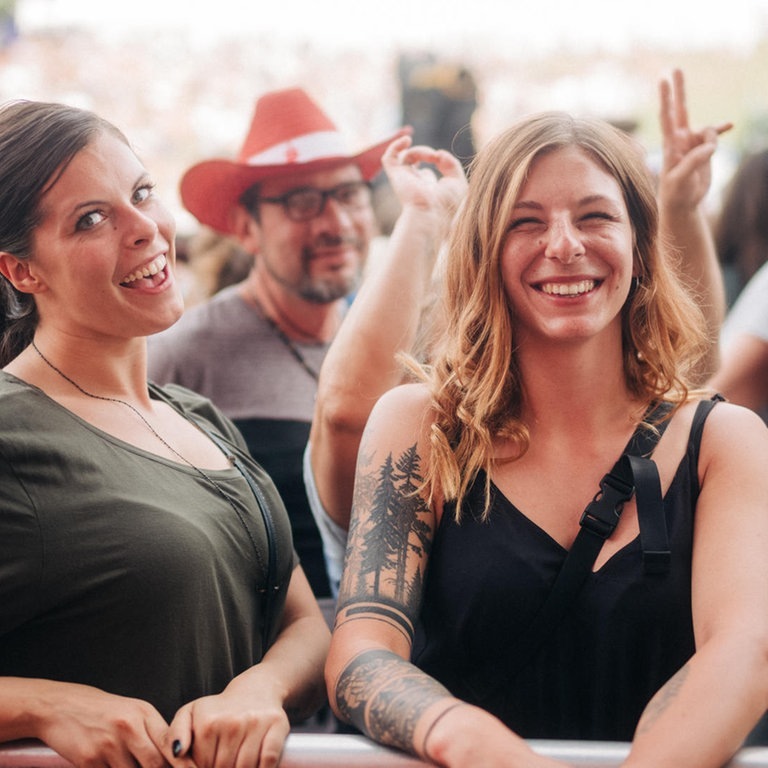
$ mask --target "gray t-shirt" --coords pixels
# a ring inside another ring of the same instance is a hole
[[[745,334],[756,337],[764,341],[768,341],[768,263],[765,263],[753,276],[741,292],[725,319],[721,329],[720,339],[722,347],[725,351],[736,336]]]
[[[237,286],[230,286],[217,294],[208,301],[187,310],[178,322],[163,332],[149,338],[149,360],[148,377],[159,384],[174,383],[180,384],[209,398],[231,419],[253,418],[312,422],[317,382],[301,365],[260,313],[240,296]],[[307,344],[295,342],[296,347],[312,369],[318,374],[329,344]]]

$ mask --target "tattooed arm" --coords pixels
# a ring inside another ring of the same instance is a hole
[[[352,501],[354,465],[362,433],[373,405],[383,392],[403,382],[403,371],[396,355],[402,351],[419,353],[420,336],[433,303],[432,277],[439,248],[455,212],[465,194],[467,183],[461,163],[447,151],[412,145],[410,137],[400,137],[389,146],[381,161],[401,210],[385,253],[370,264],[362,285],[327,353],[320,374],[310,437],[312,471],[319,500],[332,521],[344,530],[348,528]]]
[[[639,722],[626,766],[719,768],[728,761],[768,706],[768,559],[764,556],[768,543],[768,481],[764,470],[768,459],[768,431],[758,416],[743,408],[721,402],[711,413],[705,425],[699,461],[700,495],[696,504],[692,574],[692,603],[697,652],[652,698]]]
[[[441,684],[409,662],[430,551],[440,509],[439,504],[429,505],[424,495],[418,492],[427,458],[428,394],[422,385],[405,385],[391,390],[376,404],[364,433],[358,460],[346,561],[338,602],[339,606],[326,671],[329,698],[337,715],[380,743],[407,751],[444,766],[524,766],[532,768],[550,768],[557,763],[534,753],[525,742],[487,712],[457,699]]]

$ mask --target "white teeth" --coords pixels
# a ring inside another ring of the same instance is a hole
[[[545,283],[541,285],[541,289],[544,293],[552,295],[573,296],[586,293],[594,289],[595,285],[595,280],[583,280],[577,283]]]
[[[135,271],[124,278],[121,284],[125,284],[130,283],[145,277],[149,277],[157,274],[165,268],[167,261],[165,255],[160,255],[147,265],[144,267]]]

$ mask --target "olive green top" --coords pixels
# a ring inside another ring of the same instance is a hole
[[[110,692],[150,701],[167,720],[187,701],[221,691],[234,676],[260,661],[262,654],[263,592],[268,554],[265,525],[251,489],[236,468],[201,473],[137,448],[93,427],[34,387],[0,371],[0,676],[35,677],[88,684]],[[246,462],[268,500],[276,530],[278,590],[270,635],[274,636],[281,615],[290,576],[296,562],[287,514],[273,485],[262,469],[248,458],[239,432],[210,402],[180,387],[149,387],[153,397],[162,398],[225,439]]]

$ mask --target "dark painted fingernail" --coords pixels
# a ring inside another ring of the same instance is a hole
[[[172,742],[172,752],[174,757],[178,757],[182,751],[182,744],[180,740],[177,739]]]

